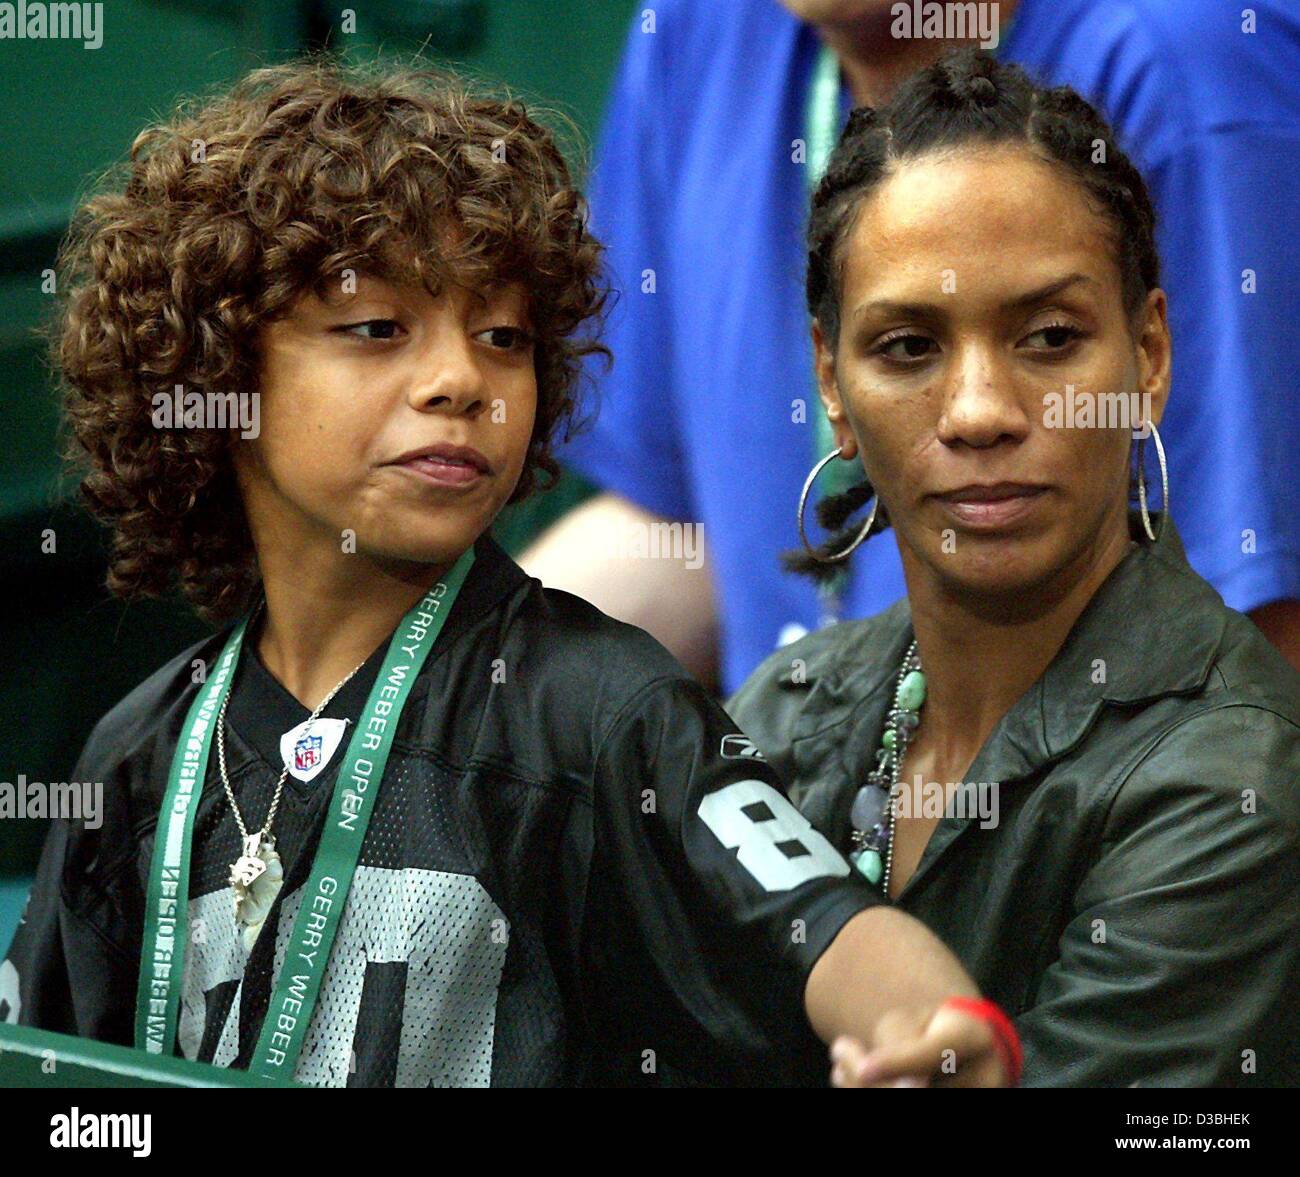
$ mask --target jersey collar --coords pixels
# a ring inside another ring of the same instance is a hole
[[[226,718],[236,737],[228,747],[231,777],[239,772],[257,755],[277,773],[281,767],[280,739],[283,733],[310,717],[309,710],[271,674],[250,643],[242,655]],[[498,603],[530,580],[524,572],[488,533],[475,542],[475,560],[444,627],[421,672],[422,678],[465,632],[491,612]],[[364,707],[387,650],[387,640],[378,646],[362,667],[323,712],[323,717],[356,719]],[[335,765],[331,764],[311,782],[301,782],[290,773],[285,783],[304,795],[332,782]],[[341,760],[342,750],[335,752],[335,761]],[[349,728],[343,744],[352,736]]]

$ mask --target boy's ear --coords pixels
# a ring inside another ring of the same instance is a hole
[[[823,334],[820,323],[814,319],[812,326],[812,342],[819,397],[827,417],[831,424],[836,443],[841,449],[841,459],[852,460],[857,454],[857,443],[847,419],[841,399],[836,379],[833,352]]]

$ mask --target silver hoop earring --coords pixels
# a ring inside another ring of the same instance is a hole
[[[1154,423],[1148,422],[1147,426],[1154,441],[1160,468],[1162,491],[1162,504],[1160,528],[1159,533],[1153,530],[1147,503],[1147,493],[1144,466],[1144,453],[1145,437],[1139,437],[1137,448],[1137,468],[1139,503],[1143,526],[1148,538],[1153,544],[1158,542],[1162,534],[1169,511],[1169,493],[1167,464],[1164,448]]]
[[[841,455],[843,447],[838,447],[814,465],[806,480],[800,497],[797,516],[799,533],[804,547],[811,557],[821,563],[837,563],[847,558],[867,537],[875,521],[879,502],[878,494],[873,496],[871,510],[862,528],[852,542],[842,551],[832,556],[825,556],[815,550],[809,540],[805,530],[804,518],[807,501],[816,478],[829,463]]]

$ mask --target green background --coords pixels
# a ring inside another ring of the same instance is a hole
[[[581,130],[587,151],[571,149],[570,162],[581,176],[635,3],[630,0],[365,0],[348,4],[309,0],[108,0],[103,7],[103,45],[89,50],[80,41],[0,40],[0,398],[0,553],[8,605],[0,625],[5,672],[0,678],[0,782],[69,780],[82,745],[96,720],[150,672],[208,631],[179,600],[123,605],[104,591],[105,551],[102,530],[75,505],[72,481],[60,474],[57,386],[33,330],[50,314],[53,299],[40,289],[72,210],[104,169],[126,157],[133,138],[149,122],[165,118],[177,99],[233,80],[250,69],[320,47],[368,58],[380,53],[408,60],[414,54],[512,89],[529,104],[567,113]],[[0,819],[0,958],[17,923],[44,832],[43,821]],[[583,482],[567,475],[555,489],[503,514],[495,533],[515,553],[548,522],[592,492]],[[356,15],[356,34],[342,35],[336,22],[349,9]],[[56,552],[41,552],[46,528],[55,532]]]

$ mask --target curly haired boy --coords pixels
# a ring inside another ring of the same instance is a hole
[[[844,1033],[910,1055],[925,1078],[950,1047],[961,1065],[945,1082],[998,1085],[1009,1071],[989,1021],[942,1002],[975,990],[954,959],[921,925],[885,905],[790,805],[775,774],[703,690],[650,637],[526,576],[488,534],[495,515],[555,471],[551,438],[572,422],[579,368],[605,300],[598,247],[556,141],[518,102],[475,94],[450,75],[406,68],[347,69],[324,58],[255,71],[231,90],[138,136],[123,189],[85,203],[61,258],[67,292],[57,349],[87,505],[113,530],[110,590],[124,596],[179,591],[221,631],[175,657],[96,725],[75,772],[106,784],[103,825],[56,822],[3,976],[11,1020],[315,1085],[386,1086],[635,1083],[792,1083],[825,1081],[824,1042]],[[214,423],[208,410],[227,395],[255,398],[256,412]]]

